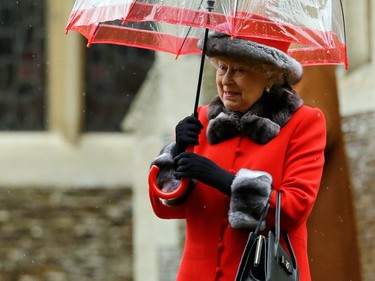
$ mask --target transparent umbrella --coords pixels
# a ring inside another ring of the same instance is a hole
[[[302,65],[323,64],[347,64],[344,18],[341,0],[215,0],[87,0],[76,0],[68,22],[67,29],[78,31],[88,39],[88,45],[95,43],[108,43],[138,47],[167,52],[177,55],[192,54],[201,54],[195,43],[202,37],[204,28],[223,32],[235,37],[246,38],[260,38],[281,40],[292,43],[288,50],[288,54],[298,60]],[[224,23],[227,27],[223,29]]]
[[[201,54],[201,58],[194,109],[194,115],[197,115],[200,91],[205,58],[205,43],[209,30],[213,30],[244,39],[261,41],[261,39],[283,41],[291,45],[285,52],[303,65],[344,65],[347,69],[347,60],[344,18],[341,0],[187,0],[76,0],[68,21],[66,31],[75,30],[87,38],[88,42],[87,46],[97,43],[125,45],[170,53],[176,56],[190,54]],[[176,198],[183,194],[187,187],[187,179],[182,179],[182,187],[170,193],[160,191],[156,184],[156,177],[159,169],[155,166],[150,170],[149,184],[160,197],[167,199]],[[203,38],[203,51],[197,47],[197,41]]]

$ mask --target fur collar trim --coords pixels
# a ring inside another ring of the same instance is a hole
[[[209,122],[207,130],[207,137],[210,144],[215,144],[234,137],[240,134],[244,134],[258,144],[266,144],[278,135],[280,130],[291,118],[293,114],[303,103],[302,99],[290,88],[286,88],[272,89],[270,93],[265,92],[261,97],[245,114],[228,110],[223,104],[218,96],[213,99],[209,105],[207,115]]]

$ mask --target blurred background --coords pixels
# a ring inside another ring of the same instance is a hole
[[[63,281],[67,280],[146,281],[165,281],[174,280],[183,242],[184,224],[178,221],[163,221],[154,217],[148,200],[147,179],[149,165],[162,146],[173,139],[174,126],[182,117],[192,114],[200,56],[180,57],[177,61],[170,55],[132,48],[107,45],[96,45],[86,48],[86,41],[77,33],[64,34],[68,17],[73,5],[73,0],[1,0],[0,5],[0,281]],[[337,79],[340,124],[350,177],[350,199],[354,209],[354,219],[360,253],[359,262],[364,281],[375,280],[375,177],[375,24],[375,2],[371,0],[345,1],[343,2],[346,21],[349,69],[338,67],[334,69]],[[215,88],[213,68],[207,66],[203,85],[202,104],[209,101]],[[348,243],[345,247],[349,261],[352,246]],[[310,101],[314,104],[314,96],[309,96]]]

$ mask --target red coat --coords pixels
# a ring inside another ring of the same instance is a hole
[[[266,144],[262,145],[257,144],[248,137],[241,135],[213,145],[208,143],[205,131],[207,127],[208,120],[206,116],[207,106],[199,108],[199,118],[204,126],[199,141],[200,145],[195,148],[194,152],[210,159],[226,170],[235,174],[242,168],[265,171],[273,176],[273,189],[282,191],[282,206],[281,227],[287,230],[296,255],[299,268],[301,281],[311,281],[307,251],[307,238],[306,221],[311,211],[316,198],[321,178],[324,161],[324,151],[326,138],[325,131],[325,120],[321,111],[307,106],[300,107],[276,137]],[[233,281],[236,273],[248,234],[248,230],[233,229],[228,223],[228,214],[230,198],[210,187],[198,182],[194,190],[183,204],[173,207],[168,207],[162,204],[158,197],[150,193],[150,198],[155,214],[161,218],[168,219],[186,219],[186,242],[177,281],[209,281],[218,280]],[[270,208],[267,215],[267,226],[273,225],[273,218],[275,202],[275,192],[273,192],[270,201]]]

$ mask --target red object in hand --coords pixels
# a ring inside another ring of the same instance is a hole
[[[176,199],[183,196],[186,192],[188,188],[189,183],[189,179],[187,178],[181,178],[181,180],[180,184],[174,191],[170,192],[163,192],[159,187],[157,184],[157,176],[159,171],[159,167],[155,165],[153,165],[150,170],[148,178],[148,183],[152,193],[163,199],[171,200],[172,199]]]

